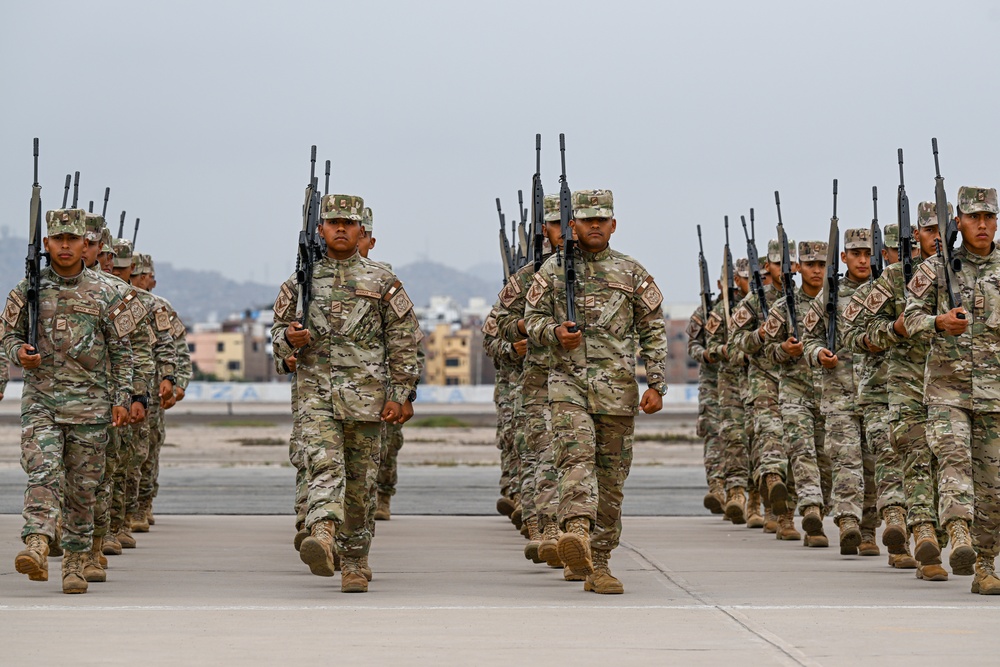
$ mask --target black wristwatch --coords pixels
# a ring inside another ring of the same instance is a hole
[[[131,402],[132,404],[136,403],[140,403],[144,409],[148,409],[149,398],[147,393],[142,395],[133,395]]]
[[[162,375],[162,380],[167,380],[171,382],[171,384],[176,385],[175,375],[164,375],[163,377]]]
[[[407,398],[411,403],[417,400],[417,393],[416,389],[412,389]]]

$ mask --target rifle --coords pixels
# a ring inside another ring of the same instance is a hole
[[[69,173],[68,175],[67,173],[65,181],[64,192],[61,208],[65,210],[67,208],[68,200],[72,177]]]
[[[544,193],[541,180],[540,167],[541,135],[536,133],[536,171],[532,180],[532,253],[535,273],[540,270],[543,258],[544,210]]]
[[[523,192],[518,189],[518,199],[520,214],[520,223],[518,227],[518,237],[519,249],[517,257],[518,270],[527,264],[529,253],[530,255],[529,244],[529,238],[527,235],[527,220],[528,212],[523,206]]]
[[[897,195],[897,218],[899,229],[899,243],[898,248],[899,260],[903,262],[904,285],[908,285],[913,275],[912,247],[913,237],[910,221],[910,216],[908,198],[905,191],[903,175],[903,151],[900,147],[897,151],[900,179]]]
[[[138,216],[135,223],[133,239],[133,253],[136,245],[137,238],[137,234],[140,222],[140,218]]]
[[[500,226],[500,247],[501,257],[504,274],[504,284],[508,280],[513,272],[512,267],[513,261],[510,243],[506,235],[506,224],[505,217],[502,211],[500,199],[496,197],[496,204]]]
[[[93,207],[94,203],[93,200],[90,200],[88,206],[88,213],[93,213]]]
[[[741,215],[741,221],[747,244],[747,252],[751,269],[751,287],[759,302],[762,316],[762,321],[766,321],[769,315],[764,288],[763,280],[758,259],[758,252],[756,246],[754,237],[748,234],[747,226],[745,217]]]
[[[325,185],[323,194],[325,195],[329,194],[329,189],[331,170],[331,161],[326,159],[325,166]]]
[[[708,317],[711,313],[712,305],[712,295],[707,262],[704,255],[700,223],[697,227],[699,245],[699,259],[698,257],[701,288],[701,299],[703,310],[703,317],[706,322]]]
[[[795,298],[794,277],[791,266],[790,254],[787,237],[784,230],[781,214],[779,192],[775,190],[775,199],[778,217],[777,232],[778,239],[782,246],[782,278],[786,312],[789,330],[795,340],[799,341],[799,330],[795,307]]]
[[[830,234],[828,244],[828,250],[826,266],[826,298],[825,309],[827,316],[827,348],[832,354],[836,354],[837,334],[837,313],[839,290],[839,220],[837,216],[837,200],[838,188],[837,179],[833,179],[833,215],[830,222]]]
[[[957,229],[953,229],[948,218],[948,205],[944,185],[944,180],[940,173],[937,142],[936,138],[932,138],[932,147],[935,165],[935,205],[941,242],[938,248],[938,252],[942,258],[944,277],[949,303],[949,309],[954,309],[962,306],[961,294],[954,291],[953,286],[955,279],[954,274],[961,270],[961,260],[953,257],[952,245],[957,235]],[[964,313],[957,313],[956,318],[965,319]]]
[[[110,191],[110,187],[106,187],[102,212],[102,218],[105,218],[107,212],[107,208]]]
[[[78,198],[79,182],[80,172],[76,171],[74,178],[73,191],[72,208],[76,210],[78,203]]]
[[[32,354],[37,354],[38,334],[38,321],[40,309],[40,278],[42,251],[42,245],[41,214],[42,206],[40,193],[41,189],[38,179],[39,139],[33,138],[34,176],[29,212],[29,243],[25,266],[25,273],[27,284],[26,297],[28,313],[28,338],[27,342]]]
[[[317,238],[320,212],[317,204],[318,192],[318,180],[315,174],[316,158],[316,146],[312,145],[311,150],[309,181],[305,190],[305,197],[303,207],[303,227],[299,234],[296,270],[296,280],[298,287],[296,310],[296,319],[304,329],[308,328],[307,320],[312,294],[312,281],[315,263],[319,260],[319,245]]]
[[[732,310],[735,306],[736,298],[736,293],[734,281],[735,270],[729,243],[729,227],[728,216],[724,216],[725,232],[724,260],[723,265],[725,283],[723,293],[724,311],[726,318],[727,331],[732,331],[731,318]]]
[[[573,233],[569,224],[572,214],[572,198],[566,174],[565,159],[565,141],[564,134],[560,133],[561,174],[560,179],[560,219],[563,242],[563,255],[567,305],[567,320],[575,323],[568,329],[568,333],[576,333],[580,328],[576,325],[575,296],[575,277],[576,279]]]
[[[126,212],[122,211],[120,219],[120,223],[118,233],[116,238],[120,239],[123,238],[124,230],[124,221],[125,223]]]
[[[882,232],[878,222],[877,205],[877,186],[873,186],[872,190],[873,204],[873,216],[871,230],[872,243],[871,270],[870,282],[873,282],[880,277],[884,269],[884,261],[882,252],[884,247]]]

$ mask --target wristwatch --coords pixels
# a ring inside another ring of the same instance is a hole
[[[148,409],[148,405],[149,399],[148,394],[143,394],[141,395],[133,395],[131,402],[132,404],[136,403],[140,403],[144,409]]]
[[[163,377],[162,375],[162,380],[167,380],[171,382],[171,384],[176,385],[175,375],[164,375]]]
[[[411,403],[417,400],[417,393],[416,389],[412,389],[407,398]]]

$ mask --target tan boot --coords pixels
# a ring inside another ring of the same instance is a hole
[[[765,475],[764,484],[766,486],[767,496],[772,509],[776,515],[780,515],[788,510],[787,504],[788,494],[787,488],[779,473],[769,473]]]
[[[733,487],[729,492],[725,509],[725,514],[726,518],[736,525],[740,525],[746,523],[746,493],[744,487]]]
[[[82,571],[82,575],[87,582],[105,582],[107,577],[105,570],[100,564],[100,559],[102,555],[99,548],[95,543],[90,552],[83,552]]]
[[[971,537],[966,520],[956,519],[949,522],[946,528],[951,542],[951,552],[949,558],[949,563],[953,573],[960,576],[970,576],[975,574],[976,553],[972,545]]]
[[[541,533],[538,528],[538,518],[532,517],[525,522],[528,529],[529,537],[529,541],[524,550],[524,554],[525,558],[530,560],[534,563],[540,563],[544,562],[539,553],[542,537]]]
[[[299,551],[301,546],[302,541],[308,537],[311,533],[303,526],[298,528],[296,533],[293,539],[293,545],[296,551]]]
[[[982,595],[1000,595],[1000,578],[997,577],[994,562],[994,558],[982,555],[978,555],[975,565],[975,576],[971,588],[971,592]]]
[[[622,594],[624,590],[622,583],[612,575],[609,567],[610,551],[593,549],[593,558],[594,572],[586,578],[584,585],[584,590],[594,592],[600,594]]]
[[[918,561],[912,557],[909,551],[909,538],[902,546],[902,553],[889,553],[888,564],[892,567],[898,569],[914,569],[918,567]]]
[[[334,528],[332,520],[322,520],[313,524],[309,536],[302,541],[299,552],[301,561],[308,565],[312,574],[319,576],[333,577],[335,573],[335,565],[333,557],[334,543]]]
[[[859,554],[864,557],[876,557],[880,555],[880,550],[876,542],[875,532],[872,530],[864,529],[861,531],[862,537],[861,543],[858,548]]]
[[[849,516],[840,517],[838,524],[840,532],[840,553],[843,555],[856,555],[858,552],[858,548],[862,541],[862,535],[856,518]]]
[[[713,514],[724,514],[724,491],[721,482],[712,480],[709,485],[709,490],[703,499],[703,506]]]
[[[890,554],[901,554],[908,542],[908,532],[906,524],[906,512],[904,508],[899,506],[889,506],[884,509],[882,514],[885,522],[885,527],[882,537],[882,542]]]
[[[374,516],[375,520],[390,520],[391,516],[390,506],[391,502],[391,495],[379,492],[377,495],[377,506]]]
[[[115,535],[110,533],[104,536],[102,544],[102,552],[106,555],[121,555],[122,551],[122,547]]]
[[[371,568],[368,562],[368,555],[359,558],[359,565],[361,572],[369,583],[373,578],[373,573]]]
[[[54,537],[48,542],[49,550],[49,557],[55,558],[59,558],[63,556],[63,550],[61,545],[62,525],[62,521],[61,517],[57,520],[56,524]]]
[[[146,514],[147,522],[149,526],[155,526],[155,520],[153,512],[151,502],[146,510]]]
[[[941,551],[937,537],[935,526],[929,522],[925,522],[916,525],[912,528],[915,544],[914,555],[917,560],[924,564],[941,563],[940,559]]]
[[[88,589],[88,585],[86,580],[83,575],[83,563],[85,552],[65,552],[62,563],[62,588],[64,593],[69,594],[77,594],[86,593]]]
[[[578,517],[569,520],[566,524],[566,529],[557,542],[557,552],[560,560],[577,574],[589,575],[593,573],[593,564],[591,559],[590,538],[590,519],[585,517]]]
[[[778,516],[778,527],[776,533],[776,539],[786,541],[800,541],[801,535],[796,529],[794,523],[794,510],[787,510],[786,512]]]
[[[32,581],[48,581],[48,565],[47,558],[49,554],[49,539],[46,535],[34,533],[28,535],[25,539],[25,548],[15,556],[15,568],[18,573],[25,574]]]
[[[563,572],[564,580],[574,582],[587,580],[587,575],[580,573],[575,572],[571,567],[565,566]]]
[[[761,503],[761,499],[758,491],[755,489],[750,491],[748,498],[747,513],[747,528],[758,529],[763,527],[765,522],[760,510]]]
[[[125,523],[115,537],[123,549],[135,549],[137,544],[129,529],[130,523],[128,519],[126,519]]]
[[[341,590],[345,593],[364,593],[368,591],[368,580],[362,572],[360,559],[356,558],[350,558],[345,556],[342,560],[342,577]]]
[[[496,506],[498,513],[509,518],[511,516],[515,508],[513,501],[505,496],[501,496],[497,501]]]
[[[558,527],[554,522],[548,520],[542,534],[542,539],[539,545],[538,552],[538,556],[551,567],[562,567],[562,563],[558,556],[556,548],[559,536]]]
[[[948,581],[948,574],[941,564],[940,558],[935,562],[919,562],[916,572],[916,577],[921,580],[930,581]]]
[[[515,508],[510,517],[511,521],[517,530],[521,530],[523,525],[522,516],[523,516],[523,512],[520,504],[518,503]]]
[[[815,506],[809,506],[803,514],[802,526],[806,534],[803,541],[805,546],[813,548],[824,548],[829,547],[829,540],[823,529],[823,518],[819,507]]]
[[[138,512],[128,517],[129,524],[133,532],[142,533],[148,533],[150,528],[147,518],[146,511],[144,506],[140,506]]]
[[[768,509],[765,514],[764,518],[763,531],[766,534],[773,534],[777,532],[778,524],[778,520],[772,509]]]

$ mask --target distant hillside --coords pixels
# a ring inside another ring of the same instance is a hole
[[[450,296],[464,306],[471,297],[481,297],[492,303],[502,286],[502,276],[492,283],[470,274],[435,262],[424,260],[393,268],[403,283],[412,301],[419,306],[428,304],[431,296]]]

